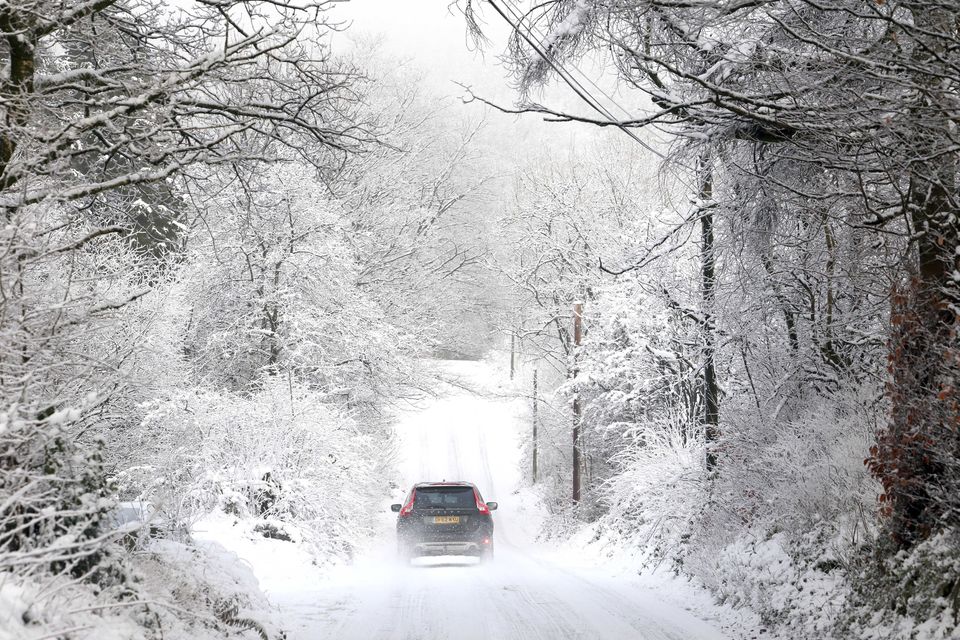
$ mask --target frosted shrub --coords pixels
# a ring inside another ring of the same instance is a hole
[[[608,510],[600,521],[601,527],[613,536],[639,547],[648,560],[658,562],[667,556],[678,562],[682,543],[689,534],[691,523],[705,497],[705,484],[703,480],[703,466],[704,452],[702,438],[685,436],[682,424],[673,423],[637,425],[637,443],[616,457],[621,469],[602,488],[602,499]]]
[[[863,464],[863,452],[872,433],[874,411],[867,388],[827,398],[816,397],[790,419],[757,425],[745,411],[743,422],[726,425],[722,468],[691,538],[686,563],[687,571],[698,577],[728,603],[752,607],[769,624],[783,624],[817,638],[826,633],[842,610],[848,591],[844,584],[854,547],[873,537],[876,486]]]
[[[850,540],[863,532],[861,518],[873,511],[878,486],[870,477],[863,463],[864,454],[873,435],[876,400],[868,386],[826,398],[815,396],[791,417],[759,422],[755,412],[752,418],[746,405],[739,412],[731,407],[730,415],[743,417],[725,425],[724,466],[717,483],[716,500],[729,508],[721,513],[733,513],[741,525],[789,531],[806,531],[819,523],[830,522],[838,534]]]
[[[144,424],[145,430],[166,432],[173,441],[182,435],[184,445],[167,456],[161,469],[152,470],[166,480],[148,488],[148,493],[169,515],[190,521],[218,508],[238,517],[271,519],[282,528],[299,528],[318,556],[349,556],[354,544],[368,533],[367,517],[375,495],[379,495],[376,450],[382,450],[372,431],[361,431],[351,419],[307,389],[284,380],[269,380],[267,386],[251,397],[212,391],[186,392],[156,403]]]
[[[111,486],[104,474],[99,443],[84,448],[72,441],[69,430],[84,412],[79,408],[55,413],[44,420],[33,423],[23,420],[14,406],[0,417],[0,443],[4,448],[0,460],[0,497],[4,498],[0,507],[0,571],[49,571],[66,573],[76,578],[109,579],[100,575],[98,566],[108,554],[110,542],[118,536],[110,527],[108,515],[114,504]]]
[[[891,549],[875,548],[863,554],[862,560],[853,575],[854,594],[839,630],[847,638],[885,638],[900,640],[944,640],[957,637],[960,614],[960,531],[946,530],[921,543],[911,550],[891,553]]]
[[[21,640],[25,638],[63,638],[143,640],[183,639],[200,640],[282,638],[275,616],[249,568],[235,555],[213,543],[189,544],[160,540],[115,567],[125,578],[97,589],[64,575],[28,574],[0,571],[0,640]]]

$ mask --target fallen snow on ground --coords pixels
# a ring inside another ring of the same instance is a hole
[[[117,576],[122,567],[133,580],[109,583],[110,575],[105,576],[105,586],[96,589],[91,582],[78,581],[67,575],[52,576],[46,575],[26,576],[0,572],[0,640],[47,640],[66,638],[73,640],[146,640],[160,637],[176,640],[221,640],[226,637],[252,640],[263,637],[280,638],[279,611],[264,598],[250,569],[233,553],[213,541],[185,542],[153,540],[143,549],[124,559],[124,565],[109,565],[117,558],[105,560],[100,569]]]
[[[595,639],[717,640],[742,637],[719,629],[735,627],[740,615],[714,605],[705,591],[667,575],[638,576],[628,558],[617,558],[583,546],[545,547],[535,539],[545,515],[533,492],[520,486],[520,442],[530,428],[518,416],[524,415],[522,405],[494,363],[461,361],[436,363],[451,380],[437,395],[401,412],[397,426],[401,448],[395,495],[384,495],[381,512],[369,514],[378,532],[375,545],[351,564],[320,570],[296,544],[259,538],[224,514],[205,520],[196,535],[214,539],[249,562],[262,587],[277,608],[291,640],[335,638],[339,640],[548,639],[572,638]],[[420,559],[407,566],[395,558],[394,517],[388,505],[401,500],[413,482],[464,479],[476,483],[485,499],[501,504],[495,515],[496,562],[481,567],[472,557]]]

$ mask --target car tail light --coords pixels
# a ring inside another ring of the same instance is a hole
[[[474,492],[476,503],[477,508],[479,512],[483,515],[490,515],[490,511],[486,504],[482,501],[478,491],[474,487]]]
[[[492,542],[491,541],[489,537],[485,537],[482,541],[482,544],[487,545],[488,545]]]
[[[416,491],[412,490],[409,498],[407,502],[401,509],[399,513],[399,517],[405,517],[409,516],[412,510]]]

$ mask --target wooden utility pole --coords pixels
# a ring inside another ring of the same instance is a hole
[[[534,368],[533,375],[532,433],[532,475],[534,484],[538,481],[538,370]]]
[[[573,483],[573,500],[575,504],[580,502],[581,496],[581,444],[580,440],[581,410],[579,392],[575,390],[573,404],[573,467],[572,471]],[[574,341],[572,378],[576,378],[578,374],[577,358],[582,336],[582,318],[583,302],[575,302],[573,307],[574,317]]]

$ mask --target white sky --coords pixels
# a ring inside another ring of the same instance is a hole
[[[453,82],[458,81],[488,90],[498,90],[498,97],[510,99],[512,93],[507,86],[505,71],[496,65],[495,54],[502,50],[506,31],[499,23],[487,26],[496,27],[495,36],[499,36],[497,44],[486,54],[469,50],[464,18],[456,9],[448,10],[449,0],[351,0],[338,5],[333,12],[333,16],[342,16],[352,23],[346,36],[379,34],[383,36],[385,49],[399,58],[408,59],[427,73],[433,88],[444,94],[459,96],[462,92]]]
[[[384,52],[405,61],[423,72],[427,86],[439,96],[458,101],[466,92],[454,82],[471,86],[475,93],[504,106],[512,106],[517,98],[505,70],[496,59],[504,50],[509,28],[498,15],[488,9],[482,16],[486,19],[485,30],[493,42],[484,52],[471,51],[462,14],[446,0],[350,0],[335,6],[331,16],[351,22],[346,32],[335,37],[334,47],[343,46],[360,37],[381,36]],[[573,123],[545,123],[536,115],[512,116],[489,110],[484,143],[515,155],[566,154],[597,138],[621,133]],[[539,100],[547,105],[584,112],[589,112],[566,86],[553,86]],[[460,105],[475,118],[486,110],[482,104]]]

